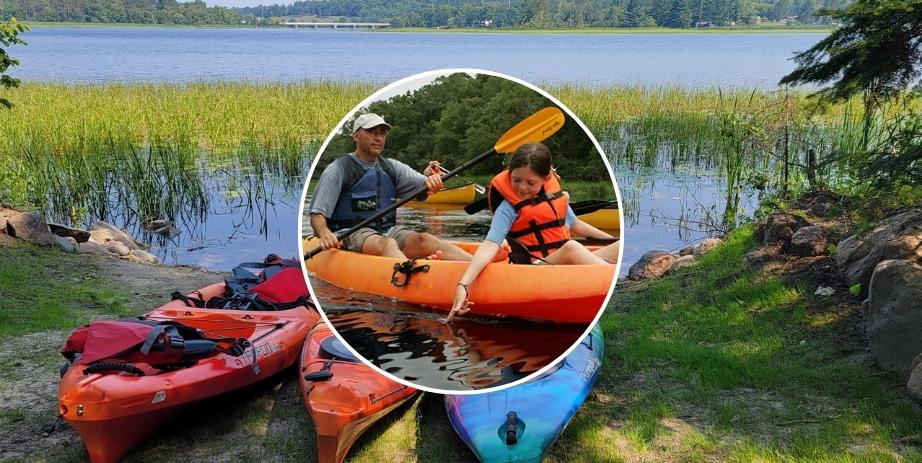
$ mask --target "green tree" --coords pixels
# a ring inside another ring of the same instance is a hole
[[[393,127],[388,136],[385,156],[396,158],[419,170],[423,169],[429,160],[438,159],[447,167],[455,168],[474,155],[487,151],[506,130],[540,108],[553,105],[550,101],[527,87],[502,78],[486,75],[471,76],[463,72],[443,77],[411,93],[372,103],[359,113],[374,112],[383,116]],[[565,179],[598,179],[604,167],[600,156],[587,136],[575,122],[568,119],[561,130],[545,142],[554,154],[555,164]],[[352,150],[354,146],[350,133],[354,117],[334,136],[317,162],[317,172],[321,172],[328,162]],[[470,174],[493,175],[503,168],[504,156],[498,156],[470,168]]]
[[[856,94],[864,94],[866,104],[869,108],[877,105],[881,100],[895,96],[911,85],[918,83],[922,51],[919,44],[922,39],[922,4],[916,0],[858,0],[844,10],[822,11],[818,13],[842,21],[844,25],[806,51],[798,54],[794,58],[798,65],[795,70],[781,79],[780,84],[821,84],[834,83],[818,92],[822,96],[835,100],[845,100]]]
[[[857,178],[870,179],[875,185],[898,188],[904,185],[919,185],[922,181],[922,119],[918,115],[918,95],[904,93],[909,87],[919,90],[920,67],[922,63],[922,4],[917,0],[859,0],[843,10],[819,12],[842,21],[842,26],[808,50],[795,56],[798,67],[781,80],[781,84],[830,84],[816,93],[824,99],[835,101],[861,94],[865,107],[863,126],[864,132],[879,135],[863,137],[862,146],[855,153],[839,153],[843,161],[857,165]],[[886,111],[889,103],[893,104],[894,111]]]
[[[691,26],[692,17],[691,10],[688,0],[674,0],[671,6],[668,18],[665,24],[669,27],[680,28],[686,28]]]
[[[20,81],[5,73],[10,67],[18,65],[19,61],[11,57],[4,47],[9,47],[13,45],[20,44],[24,45],[27,43],[18,37],[19,34],[28,30],[27,27],[17,22],[16,18],[14,17],[9,20],[0,24],[0,56],[0,88],[10,89],[19,86]],[[7,98],[0,96],[0,104],[10,110],[14,105]]]

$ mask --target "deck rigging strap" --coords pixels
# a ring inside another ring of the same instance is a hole
[[[418,266],[415,265],[415,259],[410,259],[402,263],[394,264],[394,269],[390,281],[395,287],[404,287],[408,285],[413,274],[421,272],[429,272],[429,264]],[[403,283],[399,282],[398,274],[404,274]]]

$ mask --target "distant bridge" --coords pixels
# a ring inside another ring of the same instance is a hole
[[[370,23],[348,22],[287,22],[282,24],[287,27],[299,28],[303,27],[316,29],[323,28],[328,28],[337,29],[341,28],[348,29],[374,29],[390,27],[391,23]]]

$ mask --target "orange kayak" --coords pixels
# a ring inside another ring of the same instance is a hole
[[[561,323],[591,323],[601,308],[615,277],[615,265],[509,265],[506,253],[501,251],[469,288],[470,298],[474,303],[469,313],[474,316],[509,317]],[[413,267],[419,269],[407,279],[404,273],[395,272],[395,267],[403,263],[398,259],[369,255],[341,250],[330,250],[319,253],[307,261],[307,268],[313,276],[345,289],[384,296],[413,304],[445,310],[451,309],[456,286],[467,266],[467,262],[417,260]],[[473,254],[480,243],[455,242],[458,246]],[[302,241],[304,251],[312,249],[318,245],[316,238]]]
[[[192,403],[244,387],[266,378],[295,363],[304,338],[319,316],[316,310],[301,306],[279,311],[254,311],[227,309],[208,309],[190,306],[180,299],[173,301],[146,314],[141,318],[153,322],[174,321],[199,330],[207,335],[236,340],[245,348],[233,353],[228,349],[168,368],[152,366],[142,362],[109,362],[111,369],[93,372],[99,369],[78,362],[70,365],[59,385],[59,414],[80,434],[92,463],[115,462],[167,420]],[[208,300],[213,297],[225,295],[225,283],[218,283],[186,296]]]
[[[411,398],[418,391],[384,377],[351,355],[332,333],[327,325],[321,322],[311,330],[302,348],[299,380],[302,397],[313,421],[317,436],[318,463],[340,463],[358,438],[377,421]]]

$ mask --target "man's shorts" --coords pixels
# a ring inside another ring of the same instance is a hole
[[[346,238],[342,242],[342,248],[354,252],[362,252],[363,245],[368,238],[375,235],[383,235],[375,230],[367,227],[358,230]],[[399,248],[403,249],[405,242],[408,237],[417,232],[409,228],[401,225],[396,225],[383,234],[386,237],[395,239]]]

